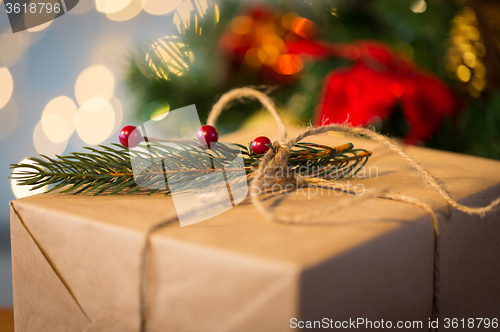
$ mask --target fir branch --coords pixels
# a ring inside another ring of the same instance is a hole
[[[88,152],[71,154],[54,158],[42,155],[38,158],[29,158],[34,164],[15,164],[9,165],[13,172],[10,178],[18,181],[18,185],[32,185],[31,191],[48,185],[52,187],[47,192],[57,191],[61,193],[84,194],[116,194],[122,192],[129,194],[139,191],[151,194],[158,192],[169,194],[172,190],[179,191],[195,190],[221,180],[232,181],[245,185],[257,169],[263,155],[255,155],[249,147],[237,144],[224,144],[218,143],[210,149],[204,148],[193,140],[182,143],[169,144],[154,142],[144,142],[137,148],[129,149],[117,144],[95,148],[87,147]],[[323,177],[329,180],[353,177],[366,163],[371,153],[365,150],[353,149],[351,142],[336,148],[312,143],[299,142],[291,151],[288,158],[289,171],[308,177]],[[224,170],[214,178],[207,176],[217,170]],[[240,153],[243,158],[243,166],[237,162]],[[240,178],[243,170],[246,177]]]

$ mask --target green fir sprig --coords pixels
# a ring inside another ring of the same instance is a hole
[[[144,142],[137,148],[129,149],[118,144],[109,146],[99,145],[100,149],[89,147],[85,147],[90,152],[76,152],[54,158],[42,155],[37,158],[28,158],[33,163],[23,163],[9,165],[13,171],[10,178],[17,180],[17,184],[32,186],[31,191],[50,185],[48,192],[57,191],[63,193],[99,195],[104,194],[111,195],[123,192],[129,194],[140,191],[149,194],[160,192],[168,194],[174,191],[186,191],[206,186],[221,180],[239,180],[240,184],[246,185],[258,168],[263,154],[257,155],[253,153],[250,147],[237,144],[216,144],[209,149],[205,148],[193,141],[186,141],[182,143],[169,144],[154,142]],[[372,153],[361,149],[354,149],[351,143],[336,147],[301,142],[296,144],[288,156],[288,172],[293,172],[308,177],[323,177],[329,180],[353,177],[365,164]],[[217,170],[224,170],[215,177],[208,175]],[[243,164],[237,160],[241,153]],[[270,146],[274,153],[277,149]],[[241,177],[243,169],[245,176]]]

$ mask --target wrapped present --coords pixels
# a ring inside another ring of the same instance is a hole
[[[350,180],[354,188],[384,187],[393,192],[410,195],[430,204],[439,216],[441,234],[439,262],[439,291],[437,295],[434,282],[435,273],[434,230],[428,213],[415,205],[386,199],[373,198],[296,225],[275,223],[264,219],[248,199],[226,212],[204,221],[182,228],[177,220],[172,196],[134,194],[105,196],[42,194],[11,202],[11,221],[15,324],[18,331],[286,331],[319,321],[330,326],[356,321],[358,328],[369,328],[368,321],[420,321],[427,329],[433,306],[433,295],[439,300],[440,318],[498,317],[500,313],[500,260],[500,212],[494,211],[481,218],[450,209],[401,158],[373,142],[364,139],[322,135],[311,138],[314,142],[334,146],[350,142],[373,153],[362,172]],[[500,162],[417,147],[405,147],[407,151],[433,172],[454,198],[469,206],[484,206],[500,195]],[[340,199],[341,195],[334,190],[297,189],[288,194],[263,200],[277,214],[297,214],[321,210]],[[240,131],[227,136],[222,141],[245,143],[260,135],[274,135],[272,127]]]

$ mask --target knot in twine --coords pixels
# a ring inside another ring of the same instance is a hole
[[[301,175],[296,172],[291,172],[289,169],[288,162],[289,154],[291,151],[291,147],[288,143],[281,140],[275,140],[272,144],[272,151],[266,159],[266,154],[261,161],[266,166],[256,172],[263,172],[263,179],[261,189],[266,189],[276,184],[280,186],[286,186],[290,184],[295,188],[300,188],[306,186],[307,182]]]
[[[286,139],[287,135],[287,130],[282,118],[276,108],[274,101],[266,94],[251,87],[244,87],[231,90],[223,95],[214,105],[208,117],[207,124],[215,127],[218,118],[224,110],[228,108],[231,103],[236,100],[242,101],[245,98],[258,100],[273,117],[277,123],[279,131],[278,138],[274,140],[272,144],[273,148],[266,153],[261,161],[260,166],[264,163],[265,167],[259,168],[258,172],[263,172],[264,179],[262,183],[263,189],[267,188],[270,184],[294,184],[297,188],[306,185],[306,181],[298,174],[294,174],[288,171],[288,157],[291,150],[295,143]]]

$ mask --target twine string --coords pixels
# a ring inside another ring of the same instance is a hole
[[[242,88],[237,88],[223,94],[219,100],[214,104],[207,120],[207,124],[215,127],[217,120],[221,114],[228,106],[231,102],[245,98],[257,100],[263,105],[266,110],[268,110],[275,120],[278,126],[279,132],[279,138],[283,139],[286,137],[287,131],[286,127],[281,116],[277,110],[274,101],[270,97],[263,93],[250,87],[244,87]]]
[[[268,182],[263,179],[271,177],[269,169],[288,169],[288,154],[294,146],[304,138],[332,131],[338,132],[358,137],[365,137],[382,144],[391,151],[399,155],[415,170],[419,173],[426,185],[436,191],[442,199],[455,208],[470,215],[476,215],[483,216],[500,205],[500,197],[483,207],[471,207],[463,205],[454,200],[437,179],[425,168],[412,157],[405,152],[395,141],[368,128],[354,127],[343,124],[331,124],[320,127],[310,127],[295,137],[288,139],[286,127],[271,98],[264,93],[249,87],[234,89],[224,94],[214,105],[209,115],[207,124],[214,126],[219,116],[232,101],[246,98],[258,100],[269,111],[276,121],[279,129],[278,139],[273,142],[274,149],[270,149],[262,158],[257,173],[253,178],[250,192],[253,204],[260,211],[270,220],[278,219],[283,220],[283,218],[278,218],[263,205],[259,197]],[[436,215],[429,205],[409,196],[383,193],[380,189],[380,197],[409,203],[420,207],[430,214],[433,221],[436,234],[439,234]],[[295,182],[297,187],[318,185],[317,180],[312,178],[308,179],[292,173],[291,177],[284,179],[291,183]]]
[[[440,258],[439,242],[440,238],[438,219],[435,212],[430,205],[412,196],[393,193],[389,193],[387,188],[376,188],[361,195],[353,195],[340,181],[312,178],[305,178],[299,175],[288,172],[288,155],[292,148],[299,142],[307,137],[333,131],[359,137],[364,137],[382,144],[391,151],[402,157],[422,178],[426,186],[437,192],[439,196],[451,206],[469,215],[477,215],[482,216],[500,206],[500,197],[483,207],[471,207],[461,204],[451,197],[440,182],[424,167],[408,154],[393,140],[370,129],[340,124],[332,124],[319,127],[311,127],[294,137],[287,140],[286,133],[286,128],[271,98],[265,94],[249,87],[233,89],[223,95],[213,107],[207,123],[214,126],[221,113],[230,102],[244,98],[258,99],[272,115],[276,121],[279,128],[279,138],[273,142],[273,147],[263,156],[251,183],[250,190],[251,200],[256,209],[270,221],[288,224],[312,224],[306,221],[322,215],[328,215],[333,210],[357,204],[371,198],[380,198],[403,202],[419,207],[429,214],[433,223],[434,237],[434,250],[433,281],[432,320],[439,317],[440,270],[439,266]],[[349,194],[350,198],[338,200],[335,204],[331,204],[323,209],[292,216],[275,214],[270,208],[263,204],[260,195],[273,183],[286,182],[298,188],[306,186],[339,189]],[[287,177],[277,178],[274,173],[277,169],[286,170]]]
[[[154,287],[154,283],[150,282],[152,278],[152,259],[151,236],[157,231],[178,220],[175,216],[174,218],[170,218],[153,225],[146,231],[144,243],[141,254],[141,264],[140,268],[141,272],[139,280],[140,280],[139,290],[140,300],[140,332],[147,332],[147,322],[150,315],[152,295]]]

